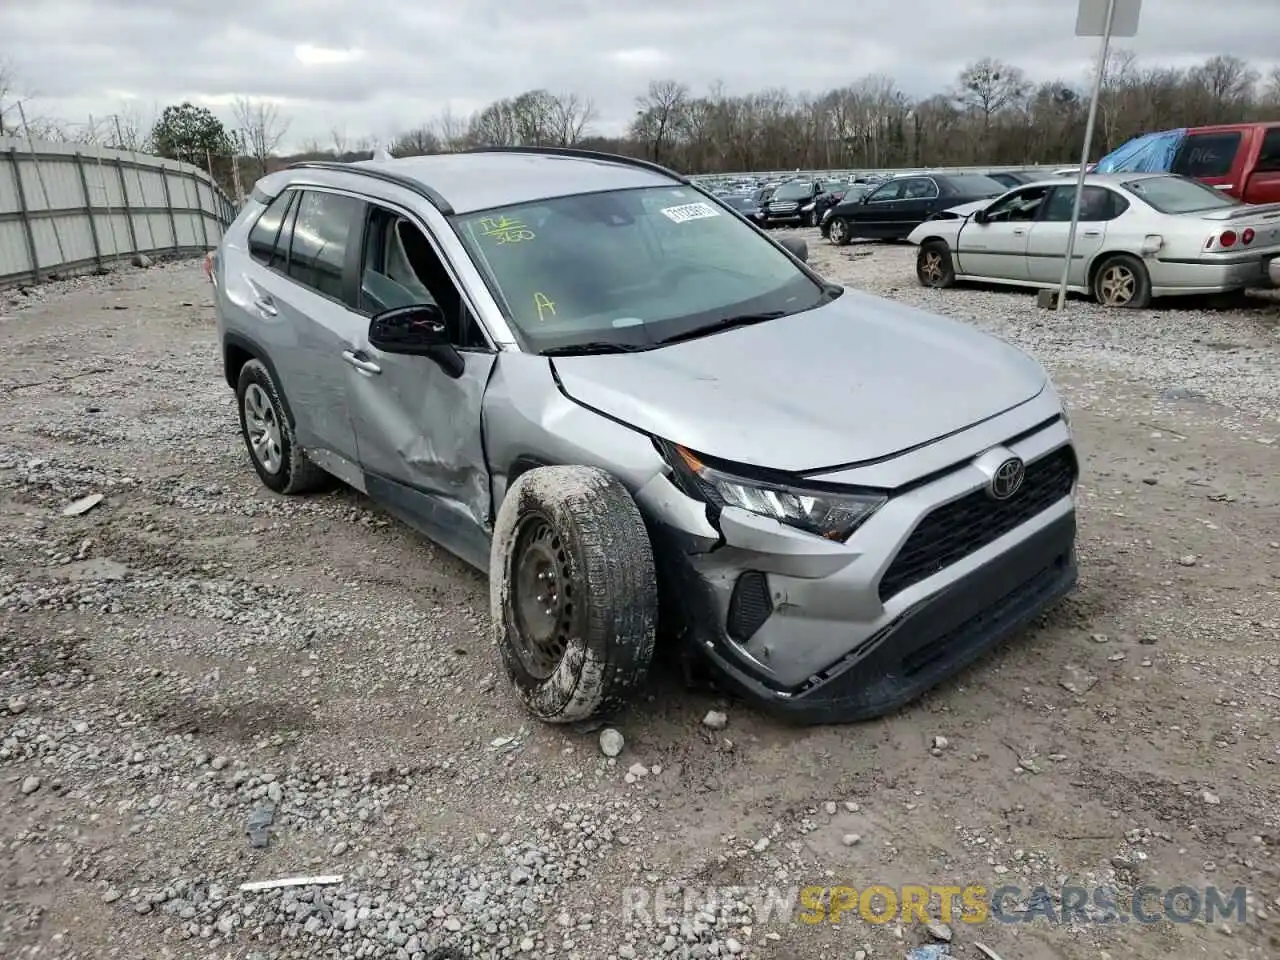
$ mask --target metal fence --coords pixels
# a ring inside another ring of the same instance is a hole
[[[0,138],[0,286],[105,268],[118,259],[139,255],[197,254],[214,248],[236,213],[234,204],[204,170],[181,162],[82,144],[34,143],[14,138]]]

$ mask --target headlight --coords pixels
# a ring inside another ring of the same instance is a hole
[[[887,495],[871,490],[862,491],[814,489],[792,484],[738,476],[710,466],[696,454],[676,444],[658,443],[663,455],[673,469],[678,484],[687,495],[704,500],[716,514],[721,508],[733,506],[830,540],[843,542],[887,501]]]
[[[834,207],[830,207],[824,211],[822,219],[824,222],[832,218],[834,210]]]
[[[801,212],[809,212],[813,210],[815,206],[815,203],[811,202],[801,208]]]

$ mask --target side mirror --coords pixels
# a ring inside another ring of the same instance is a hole
[[[786,237],[779,240],[779,243],[785,248],[794,256],[802,262],[807,263],[808,257],[808,252],[807,243],[803,238],[795,237]]]
[[[973,223],[981,224],[986,224],[989,219],[985,210],[980,209],[980,210],[974,212],[972,216]]]
[[[462,357],[449,341],[448,326],[439,307],[433,304],[422,304],[389,309],[375,315],[370,322],[368,336],[371,345],[383,353],[429,357],[449,376],[455,379],[461,375],[465,365]]]

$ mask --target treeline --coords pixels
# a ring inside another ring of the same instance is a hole
[[[869,76],[819,95],[797,95],[778,88],[735,97],[718,86],[700,95],[677,80],[654,80],[636,101],[636,114],[625,137],[593,136],[596,112],[588,99],[536,90],[495,102],[468,119],[442,115],[396,137],[389,150],[397,156],[451,151],[479,145],[573,145],[651,158],[687,172],[722,172],[766,169],[877,168],[942,165],[1059,163],[1077,160],[1087,119],[1088,91],[1085,80],[1032,83],[1021,68],[986,57],[964,68],[949,89],[923,99],[912,99],[889,76]],[[1106,65],[1095,140],[1095,158],[1138,134],[1167,128],[1280,117],[1280,67],[1265,76],[1238,57],[1218,55],[1191,69],[1144,65],[1129,51],[1116,51]],[[341,144],[311,144],[309,156],[339,153]]]
[[[190,103],[169,106],[151,123],[127,112],[77,126],[38,116],[36,137],[73,140],[147,151],[225,170],[234,169],[248,182],[278,165],[302,158],[334,157],[347,160],[370,156],[379,143],[398,157],[446,152],[480,146],[576,146],[650,158],[687,172],[833,168],[844,169],[950,165],[1066,163],[1078,159],[1088,108],[1087,78],[1034,83],[1016,66],[986,57],[965,67],[948,89],[919,100],[906,95],[891,76],[873,75],[821,94],[794,94],[780,88],[733,96],[719,85],[700,94],[674,79],[653,80],[636,100],[634,116],[624,137],[600,136],[596,106],[583,94],[532,90],[495,102],[468,118],[442,112],[390,137],[350,139],[343,130],[302,145],[302,152],[279,156],[291,121],[276,106],[251,98],[238,98],[226,120]],[[1216,56],[1191,69],[1144,64],[1128,51],[1115,51],[1106,64],[1094,149],[1095,158],[1138,134],[1174,127],[1280,118],[1280,67],[1265,75],[1237,56]],[[0,70],[0,128],[15,133],[12,85],[7,109],[5,76]]]

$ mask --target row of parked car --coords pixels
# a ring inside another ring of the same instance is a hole
[[[1228,292],[1280,284],[1280,203],[1250,204],[1196,180],[1173,173],[1088,173],[1083,190],[1068,285],[1069,291],[1089,295],[1106,306],[1142,308],[1157,297]],[[924,286],[944,287],[966,280],[1035,288],[1056,288],[1061,282],[1077,191],[1072,168],[1046,175],[1041,171],[1006,171],[984,175],[935,173],[895,177],[859,195],[845,197],[827,206],[819,221],[822,236],[835,245],[845,245],[856,239],[905,240],[919,246],[917,277]]]

